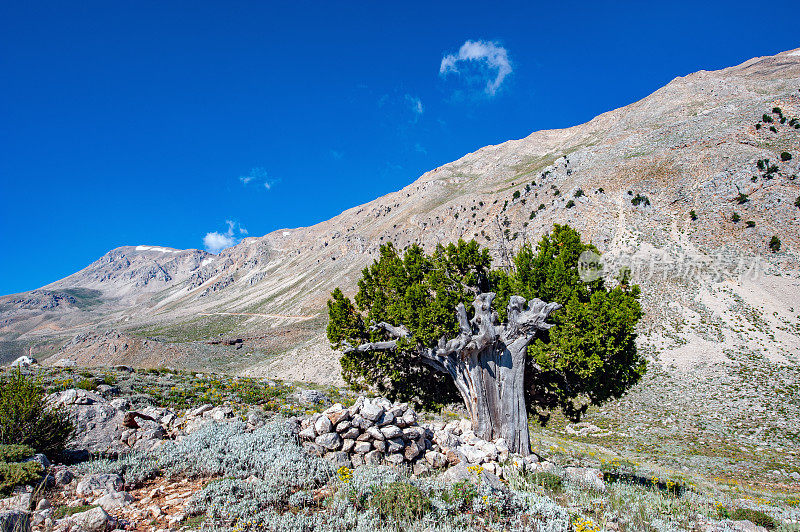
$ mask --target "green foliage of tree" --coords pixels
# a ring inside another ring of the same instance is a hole
[[[15,486],[26,484],[36,481],[41,477],[42,467],[40,463],[33,461],[22,463],[12,463],[0,462],[0,495],[5,496],[9,496]]]
[[[52,458],[56,457],[63,449],[74,433],[74,426],[67,411],[62,407],[51,407],[46,404],[43,387],[37,379],[24,375],[18,370],[0,380],[0,444],[15,444],[26,445]]]
[[[370,330],[369,324],[383,322],[393,325],[403,325],[413,332],[414,341],[433,347],[443,338],[452,339],[458,332],[455,309],[462,302],[472,318],[472,302],[476,294],[490,292],[498,294],[492,305],[502,323],[506,320],[507,306],[512,295],[560,303],[564,308],[551,315],[552,328],[542,333],[529,348],[526,366],[526,400],[529,412],[545,423],[551,410],[558,409],[577,420],[589,404],[601,404],[608,399],[620,396],[644,374],[647,365],[635,347],[635,327],[642,316],[638,286],[631,285],[627,276],[620,277],[612,289],[601,279],[582,281],[578,269],[579,256],[585,251],[599,252],[594,246],[582,242],[578,232],[566,225],[555,225],[552,232],[543,236],[536,246],[524,245],[515,256],[511,270],[492,268],[489,253],[474,241],[438,246],[431,255],[414,245],[401,255],[391,244],[382,245],[379,259],[364,270],[353,302],[337,288],[328,303],[329,313],[328,337],[334,349],[388,339],[383,330]],[[426,407],[459,401],[460,397],[446,374],[437,372],[399,347],[394,351],[348,352],[341,359],[344,379],[355,388],[371,388],[394,399],[409,400]]]
[[[780,251],[781,247],[781,241],[779,237],[775,235],[773,236],[772,236],[770,240],[769,245],[770,250],[776,253]]]
[[[695,210],[690,210],[689,215],[691,220],[695,221],[698,217]]]
[[[783,162],[789,161],[793,158],[792,157],[791,153],[785,151],[780,154],[780,157]]]
[[[734,212],[731,217],[731,221],[734,223],[738,223],[741,219],[740,215],[738,213]]]
[[[35,455],[35,450],[27,445],[13,444],[2,444],[0,447],[0,462],[20,462]]]

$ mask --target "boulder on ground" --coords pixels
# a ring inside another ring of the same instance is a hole
[[[497,476],[478,465],[474,466],[468,466],[462,462],[442,472],[439,476],[440,479],[451,483],[455,483],[463,481],[468,481],[474,484],[484,483],[497,490],[506,492],[509,489],[503,484]]]
[[[14,360],[9,366],[13,368],[15,367],[24,368],[28,367],[32,365],[39,364],[35,358],[29,356],[23,355]]]
[[[82,496],[91,496],[100,497],[106,494],[121,491],[124,485],[123,479],[120,475],[114,474],[99,473],[84,476],[77,485],[76,490],[77,495]]]
[[[602,473],[599,469],[579,467],[567,467],[565,470],[565,479],[593,490],[600,492],[606,492],[606,487]]]
[[[70,449],[84,449],[90,452],[105,455],[116,455],[130,450],[120,439],[124,426],[122,425],[124,413],[113,406],[100,395],[83,389],[70,389],[52,394],[47,399],[49,404],[63,406],[68,410],[76,426],[76,437],[70,444]]]
[[[111,492],[101,497],[94,501],[95,504],[101,507],[106,511],[126,506],[127,506],[135,499],[128,493],[123,491],[121,492]]]
[[[67,519],[70,523],[87,532],[103,532],[115,528],[115,520],[101,507],[97,507],[87,511],[74,514]]]

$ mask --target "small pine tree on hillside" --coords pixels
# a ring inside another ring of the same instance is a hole
[[[45,401],[45,393],[40,381],[23,374],[18,370],[0,380],[0,444],[19,444],[28,446],[51,457],[57,457],[74,434],[74,426],[67,411],[62,408],[48,406]]]

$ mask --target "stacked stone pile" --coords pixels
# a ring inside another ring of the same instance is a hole
[[[353,406],[345,408],[339,403],[324,411],[301,420],[299,436],[305,449],[309,452],[330,459],[336,466],[356,467],[367,464],[371,465],[388,464],[394,465],[409,464],[417,474],[431,469],[443,467],[446,463],[446,455],[434,449],[431,431],[417,423],[417,414],[405,403],[393,403],[383,398],[371,399],[359,397]]]

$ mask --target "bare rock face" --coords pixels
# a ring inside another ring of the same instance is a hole
[[[116,474],[103,474],[93,474],[83,477],[78,483],[76,489],[76,493],[81,496],[88,496],[101,497],[110,493],[115,493],[121,491],[124,485],[124,481],[122,477]]]
[[[565,478],[570,481],[580,484],[599,492],[605,492],[606,490],[603,474],[600,470],[595,468],[575,467],[567,467],[565,470]]]
[[[78,527],[78,528],[87,532],[103,532],[115,528],[115,520],[101,507],[97,507],[84,512],[74,514],[66,519],[69,523]]]
[[[77,429],[75,440],[70,443],[70,448],[85,449],[92,453],[112,455],[126,452],[127,448],[120,440],[123,429],[124,412],[113,407],[105,398],[93,392],[79,389],[70,389],[65,391],[52,394],[47,398],[48,403],[65,407],[72,415]]]
[[[15,368],[13,367],[25,368],[29,367],[38,363],[36,359],[28,356],[23,355],[12,362],[9,367]]]

